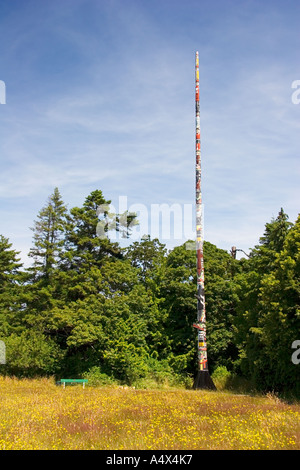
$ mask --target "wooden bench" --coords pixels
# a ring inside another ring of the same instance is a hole
[[[82,383],[84,389],[85,385],[88,381],[87,379],[60,379],[59,382],[61,384],[63,384],[63,388],[65,388],[65,384],[68,383]]]

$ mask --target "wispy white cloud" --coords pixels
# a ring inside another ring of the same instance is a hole
[[[154,2],[152,6],[139,2],[104,2],[74,0],[62,3],[52,2],[44,8],[38,1],[24,7],[1,23],[9,40],[9,53],[4,53],[3,59],[11,79],[7,84],[7,104],[2,107],[0,196],[4,205],[11,201],[27,207],[28,225],[54,187],[58,186],[71,206],[82,203],[89,192],[97,187],[103,190],[105,197],[116,200],[119,195],[127,195],[131,203],[194,203],[194,51],[200,48],[201,122],[206,237],[225,248],[229,246],[234,236],[249,246],[260,236],[264,224],[283,207],[295,220],[299,195],[299,108],[291,102],[291,82],[300,78],[299,64],[289,48],[294,43],[297,33],[292,13],[275,2],[273,10],[248,1],[245,8],[201,3],[201,18],[195,18],[196,1],[182,7],[182,2],[171,2],[172,10],[168,10],[164,2]],[[8,235],[17,234],[6,213],[4,229]]]

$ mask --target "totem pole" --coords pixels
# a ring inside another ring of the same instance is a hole
[[[196,51],[195,78],[196,86],[195,95],[196,129],[196,243],[197,265],[197,323],[192,324],[198,331],[198,369],[193,388],[196,389],[204,388],[209,389],[216,389],[216,388],[209,374],[208,368],[206,334],[206,318],[205,303],[204,280],[203,242],[203,213],[202,202],[201,179],[201,152],[200,129],[200,110],[199,87],[199,55]]]

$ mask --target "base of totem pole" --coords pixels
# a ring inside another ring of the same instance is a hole
[[[211,377],[210,376],[209,371],[205,370],[207,371],[198,371],[195,380],[194,379],[193,389],[201,389],[216,390],[216,387]]]

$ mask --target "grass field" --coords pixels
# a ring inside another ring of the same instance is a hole
[[[287,404],[270,395],[265,397],[240,395],[224,392],[199,391],[175,389],[161,390],[138,390],[130,388],[83,388],[79,385],[62,388],[49,379],[31,380],[20,380],[0,377],[0,449],[22,450],[41,449],[82,449],[119,450],[123,449],[152,450],[242,449],[300,449],[300,404]]]

